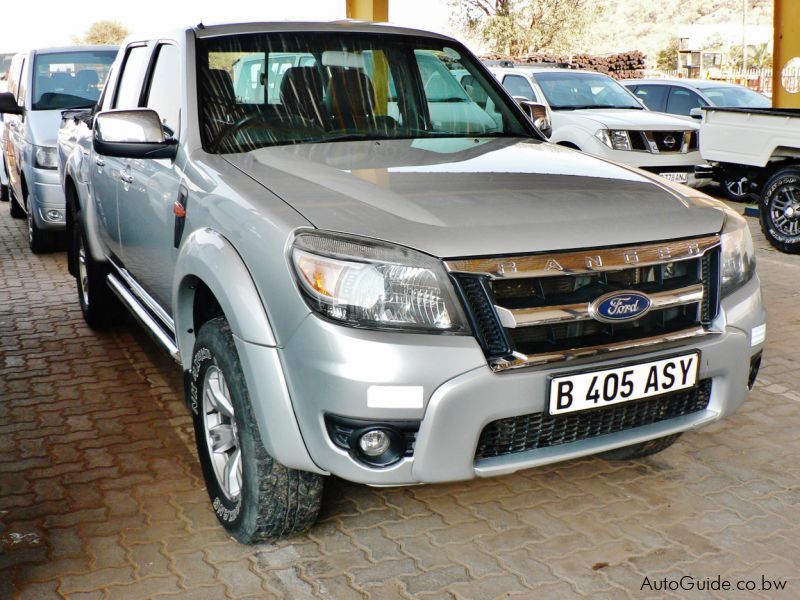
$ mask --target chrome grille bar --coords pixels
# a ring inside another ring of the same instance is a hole
[[[507,328],[525,327],[557,324],[588,320],[592,318],[589,311],[589,302],[577,304],[510,309],[500,306],[495,306],[502,325]],[[704,296],[704,287],[701,283],[679,289],[648,294],[652,302],[650,310],[657,310],[701,302]]]
[[[613,352],[643,348],[718,334],[702,327],[697,327],[684,330],[651,337],[627,340],[588,347],[577,348],[544,354],[528,355],[518,352],[514,352],[513,356],[506,359],[493,360],[490,364],[492,371],[497,372],[558,362],[580,358],[585,358]]]
[[[565,275],[587,274],[648,266],[697,258],[720,244],[720,235],[711,235],[706,237],[672,241],[656,244],[629,246],[596,250],[578,251],[495,258],[451,259],[444,263],[449,272],[480,274],[496,279],[532,278]]]

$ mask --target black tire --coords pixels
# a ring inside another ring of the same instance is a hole
[[[220,523],[239,543],[248,544],[285,537],[305,531],[315,523],[320,508],[323,489],[323,478],[319,475],[285,467],[268,454],[263,445],[251,406],[245,379],[229,325],[222,316],[204,323],[197,334],[187,392],[193,419],[198,453],[212,507]],[[232,432],[231,448],[212,453],[207,440],[216,439],[206,431],[218,427],[226,428]],[[233,455],[238,451],[241,465],[236,486],[229,483],[226,487],[221,484],[216,471],[231,472],[226,464],[222,468],[220,461],[233,461]],[[230,417],[215,407],[209,396],[223,388],[232,408]],[[207,419],[216,424],[209,427]]]
[[[9,189],[7,185],[4,185],[0,184],[0,201],[4,202],[8,202],[9,200]]]
[[[732,177],[724,179],[720,182],[720,188],[723,195],[728,199],[735,202],[747,202],[752,194],[748,191],[750,186],[749,181],[744,177]]]
[[[73,225],[72,250],[75,259],[77,292],[80,306],[84,319],[91,329],[102,330],[108,328],[120,319],[123,310],[119,301],[106,283],[106,278],[109,272],[108,265],[94,260],[88,250],[82,225],[77,222]]]
[[[800,167],[787,167],[775,173],[764,185],[760,202],[759,212],[761,228],[771,245],[782,252],[795,254],[800,252]]]
[[[25,211],[18,201],[13,191],[9,188],[10,214],[12,218],[21,219],[26,217]]]
[[[679,433],[655,439],[605,452],[600,454],[601,457],[608,460],[629,460],[641,458],[661,452],[675,443],[683,434]]]
[[[33,213],[29,203],[27,205],[26,217],[28,236],[28,241],[29,247],[34,254],[39,254],[44,253],[52,249],[54,241],[53,234],[39,228],[36,224]]]

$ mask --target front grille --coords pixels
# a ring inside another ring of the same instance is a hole
[[[683,153],[690,151],[696,151],[699,147],[699,133],[695,131],[628,131],[632,150],[640,151],[644,151],[656,154]]]
[[[684,135],[684,131],[655,131],[650,133],[660,153],[680,152],[683,146]]]
[[[652,246],[523,257],[508,260],[472,259],[447,261],[470,317],[476,336],[493,368],[504,361],[545,357],[550,357],[584,349],[673,335],[707,326],[716,316],[718,304],[719,252],[718,237],[700,239],[705,245],[685,254],[666,252],[669,245],[656,248],[667,257],[637,261],[641,252],[652,252]],[[602,322],[591,317],[588,307],[597,298],[616,291],[632,291],[647,294],[654,302],[651,311],[634,320],[612,323]],[[670,243],[677,251],[697,244],[691,240]],[[542,265],[553,263],[562,267],[551,271],[542,270]],[[580,258],[601,262],[581,267]],[[638,258],[632,265],[627,262],[632,255]],[[501,269],[496,273],[490,272],[493,265]],[[488,273],[458,272],[463,269]],[[507,272],[508,264],[518,271]],[[609,264],[609,259],[617,260],[619,264]]]
[[[708,407],[711,391],[711,380],[701,380],[696,388],[664,395],[587,411],[556,416],[551,416],[545,413],[535,413],[502,419],[491,422],[482,430],[475,456],[475,460],[507,455],[589,439],[652,424],[704,410]]]
[[[455,280],[465,302],[470,308],[469,312],[476,337],[490,360],[502,357],[510,353],[511,349],[509,340],[498,320],[493,307],[494,303],[490,284],[488,278],[480,277],[456,275]]]

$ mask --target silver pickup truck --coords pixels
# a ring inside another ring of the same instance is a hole
[[[291,534],[313,525],[327,474],[376,486],[445,482],[497,475],[595,453],[618,459],[644,456],[668,447],[684,431],[720,420],[742,404],[755,378],[765,337],[765,318],[751,237],[743,218],[698,192],[637,170],[547,143],[502,86],[461,43],[441,35],[372,24],[261,23],[192,28],[123,44],[96,110],[65,113],[59,137],[59,166],[68,205],[69,259],[83,313],[91,327],[111,326],[125,306],[182,365],[200,458],[213,508],[227,531],[244,543]],[[464,70],[472,76],[464,94],[443,94]]]

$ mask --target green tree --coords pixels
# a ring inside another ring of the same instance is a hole
[[[656,65],[659,70],[674,70],[678,69],[679,41],[677,37],[673,37],[664,48],[658,51],[656,58]]]
[[[764,69],[772,67],[772,54],[767,43],[756,45],[747,45],[747,69]],[[735,45],[730,48],[730,52],[728,60],[728,66],[737,69],[743,68],[743,60],[742,45]]]
[[[513,56],[519,56],[539,51],[569,52],[579,47],[589,24],[599,12],[599,3],[593,0],[449,0],[453,11],[453,21],[466,33],[479,36],[492,51]]]
[[[129,34],[128,29],[120,23],[116,21],[103,20],[95,22],[91,24],[84,35],[73,38],[73,42],[77,44],[101,45],[112,44],[120,44]]]

